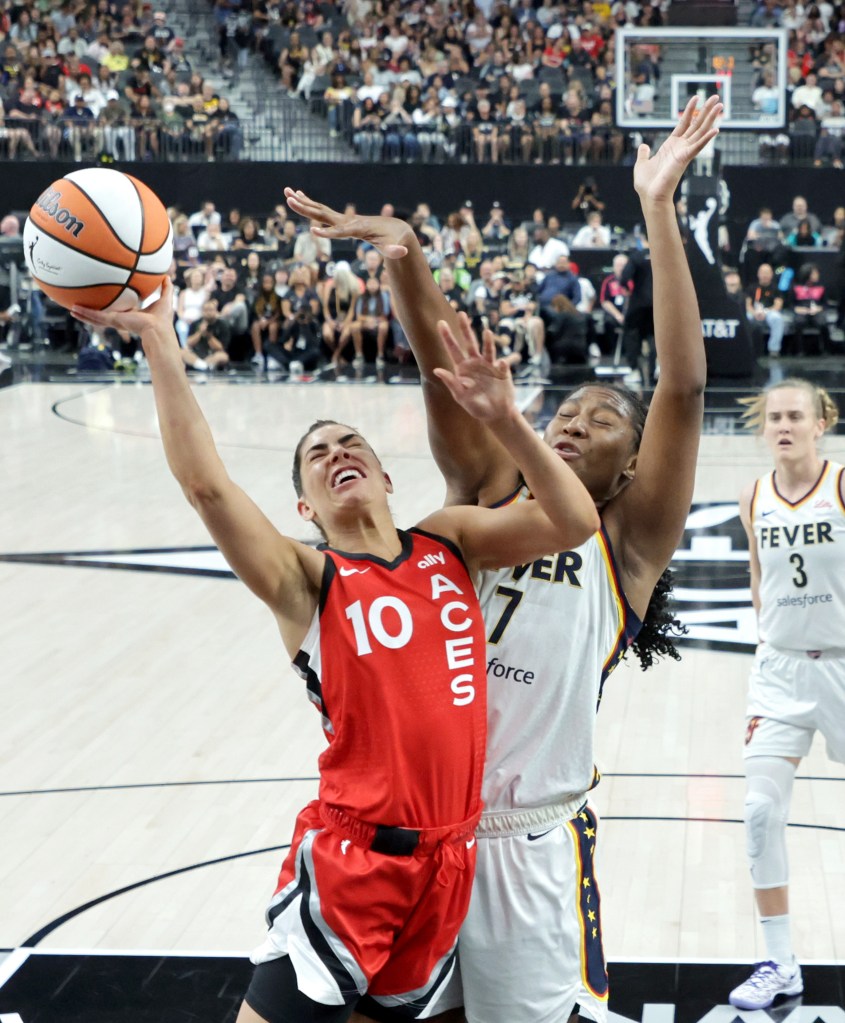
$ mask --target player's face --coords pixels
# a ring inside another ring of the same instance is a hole
[[[303,444],[301,458],[301,473],[303,494],[298,503],[299,514],[308,521],[315,520],[327,531],[331,531],[334,523],[354,517],[361,517],[378,502],[385,501],[386,494],[392,492],[392,485],[371,448],[359,434],[340,424],[330,424],[314,431]]]
[[[630,411],[621,397],[612,391],[599,387],[583,387],[565,400],[545,431],[544,439],[572,468],[599,507],[616,495],[633,478],[636,459],[636,435],[630,420]]]
[[[767,397],[766,412],[763,434],[776,462],[797,462],[814,456],[817,443],[824,431],[824,421],[817,418],[811,395],[803,388],[782,387],[772,390]]]

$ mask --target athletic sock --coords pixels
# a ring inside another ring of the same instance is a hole
[[[788,968],[792,968],[795,962],[791,939],[789,914],[767,917],[761,917],[761,921],[767,953],[769,959]]]

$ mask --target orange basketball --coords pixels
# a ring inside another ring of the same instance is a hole
[[[159,288],[172,260],[172,229],[164,206],[151,189],[133,177],[109,168],[89,168],[73,172],[52,183],[33,204],[23,232],[25,260],[36,283],[49,297],[65,308],[78,305],[96,309],[126,310],[140,305]]]

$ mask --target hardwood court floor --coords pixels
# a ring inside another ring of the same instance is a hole
[[[262,936],[264,911],[297,810],[316,792],[316,757],[324,745],[318,718],[289,667],[270,614],[230,576],[166,468],[148,384],[67,381],[26,383],[0,390],[0,906],[0,949],[154,951],[246,954]],[[751,661],[747,583],[734,506],[740,486],[769,467],[763,444],[736,430],[734,393],[713,392],[697,473],[696,513],[677,564],[682,613],[694,626],[680,661],[645,672],[623,663],[607,684],[598,722],[598,759],[604,778],[594,797],[602,817],[599,864],[607,955],[617,961],[725,960],[742,963],[763,957],[743,852],[741,747],[746,680]],[[289,474],[293,447],[306,425],[321,416],[352,423],[370,439],[394,479],[396,521],[407,526],[441,503],[444,488],[429,457],[420,391],[416,387],[356,384],[270,385],[219,380],[195,388],[231,474],[283,530],[304,540],[312,536],[296,514]],[[818,741],[798,772],[789,834],[795,945],[803,962],[845,962],[845,769],[828,761]],[[524,401],[540,425],[558,395],[527,390]],[[829,456],[845,462],[845,438],[837,434],[826,441]]]

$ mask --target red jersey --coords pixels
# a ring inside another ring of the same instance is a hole
[[[306,638],[294,660],[294,668],[307,684],[309,698],[319,707],[329,745],[320,758],[320,799],[361,820],[378,825],[418,829],[442,827],[464,821],[479,812],[486,737],[486,637],[475,588],[458,548],[449,540],[417,530],[401,531],[402,551],[394,561],[326,549],[319,605]]]

